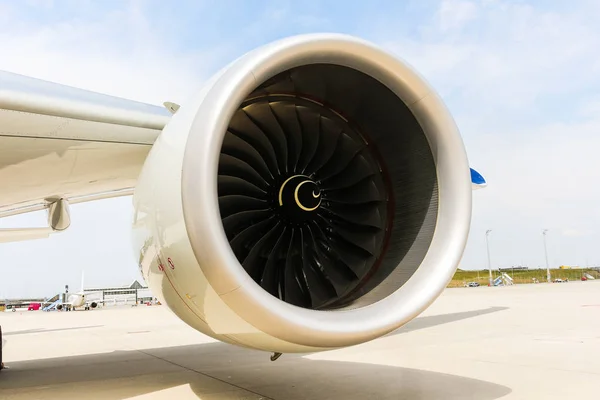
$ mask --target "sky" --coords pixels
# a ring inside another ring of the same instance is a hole
[[[600,265],[600,190],[597,151],[600,147],[600,9],[600,1],[443,0],[349,2],[345,0],[264,1],[202,0],[174,2],[155,1],[27,0],[18,2],[0,0],[0,69],[157,105],[167,100],[183,104],[218,69],[253,48],[285,36],[313,32],[341,32],[372,41],[415,67],[438,91],[453,114],[463,136],[471,165],[485,176],[490,186],[473,194],[473,215],[470,235],[460,269],[487,269],[485,231],[491,229],[489,241],[492,268],[520,265],[545,268],[542,229],[547,229],[549,265]],[[81,273],[85,271],[85,286],[124,285],[140,278],[130,243],[131,197],[73,205],[71,228],[48,239],[0,245],[0,297],[51,296],[67,285],[79,290]],[[0,220],[0,227],[44,225],[45,214],[35,213]]]

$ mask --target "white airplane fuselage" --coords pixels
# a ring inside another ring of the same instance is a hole
[[[73,294],[68,297],[68,301],[73,309],[79,307],[83,307],[85,304],[85,294]]]

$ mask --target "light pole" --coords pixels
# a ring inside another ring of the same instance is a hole
[[[543,236],[544,248],[545,253],[545,257],[547,272],[547,282],[550,283],[551,281],[551,276],[549,266],[547,250],[546,239],[546,235],[548,231],[548,229],[544,229],[542,232]]]
[[[491,288],[493,281],[491,266],[491,262],[489,246],[489,238],[488,240],[489,235],[492,230],[490,229],[486,231],[486,240],[487,254],[488,260],[489,280],[489,285]]]

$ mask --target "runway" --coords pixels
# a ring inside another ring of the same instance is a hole
[[[0,400],[62,399],[203,399],[289,400],[312,399],[350,400],[361,399],[598,399],[600,375],[600,281],[567,283],[448,289],[426,312],[398,331],[372,342],[350,348],[309,355],[283,355],[277,362],[270,362],[269,354],[218,343],[183,324],[164,306],[142,306],[74,312],[21,312],[0,314],[0,324],[8,342],[3,355],[10,369],[0,373]]]

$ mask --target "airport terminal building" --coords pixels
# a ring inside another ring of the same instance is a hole
[[[135,280],[130,285],[118,287],[85,288],[86,297],[90,300],[104,300],[106,306],[114,305],[137,304],[148,302],[153,300],[153,296],[148,287]]]

